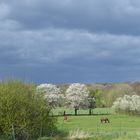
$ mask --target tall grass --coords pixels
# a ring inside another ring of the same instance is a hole
[[[90,138],[91,137],[90,133],[79,129],[75,129],[73,130],[72,130],[69,132],[68,139],[72,139],[79,138],[77,139]]]
[[[93,133],[93,134],[86,132],[82,130],[75,130],[71,131],[69,135],[66,137],[44,137],[37,140],[140,140],[140,132],[130,133],[124,132],[126,131],[121,132],[117,132],[103,133]]]

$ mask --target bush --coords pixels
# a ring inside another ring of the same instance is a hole
[[[49,116],[51,110],[49,108],[43,94],[39,93],[36,92],[36,86],[33,84],[28,84],[21,81],[11,80],[7,80],[9,81],[2,81],[0,84],[0,135],[3,135],[7,139],[16,138],[16,140],[27,140],[39,137],[40,136],[48,135],[52,135],[52,132],[56,129],[55,127],[56,119]]]
[[[114,102],[112,107],[117,111],[115,112],[118,112],[130,114],[140,114],[140,96],[136,95],[132,95],[132,96],[125,95],[124,97],[117,98],[115,102]]]

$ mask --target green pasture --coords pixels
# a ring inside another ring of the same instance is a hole
[[[94,136],[102,136],[102,137],[107,135],[113,139],[118,138],[118,139],[122,138],[127,140],[136,140],[134,139],[140,140],[140,117],[136,116],[118,115],[109,115],[105,117],[109,117],[110,123],[102,124],[101,125],[100,118],[104,117],[104,116],[100,115],[96,116],[69,116],[67,122],[66,120],[65,122],[63,117],[58,117],[58,129],[64,132],[76,131],[78,129],[82,130],[89,133]]]
[[[79,116],[74,116],[74,109],[60,108],[58,108],[53,110],[53,114],[56,115],[63,115],[63,112],[66,111],[66,114],[72,114],[72,117],[71,115],[67,115],[69,120],[65,121],[63,116],[58,116],[58,122],[57,126],[59,131],[62,132],[64,132],[68,134],[70,131],[74,131],[81,130],[85,132],[88,132],[93,137],[89,139],[92,140],[136,140],[140,140],[140,118],[139,116],[135,116],[123,115],[115,114],[114,110],[109,108],[99,108],[93,109],[92,115],[90,116],[88,115],[89,111],[90,110],[78,110],[78,112]],[[101,123],[100,120],[103,117],[107,117],[110,121],[110,123]],[[81,114],[86,114],[82,116],[81,115]]]
[[[105,117],[101,115],[97,115],[99,116],[69,116],[67,122],[66,120],[65,122],[63,117],[58,117],[58,128],[65,131],[69,131],[75,129],[81,129],[90,132],[94,133],[111,132],[140,132],[140,117],[135,116],[119,115],[110,115],[106,116],[110,121],[110,123],[103,124],[100,122],[100,118]]]

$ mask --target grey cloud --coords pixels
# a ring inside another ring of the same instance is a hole
[[[0,5],[0,19],[4,19],[5,18],[9,15],[10,11],[10,10],[9,6],[3,3],[1,4]]]
[[[21,26],[19,22],[15,20],[11,19],[11,17],[9,16],[11,12],[11,8],[10,5],[7,4],[3,2],[2,4],[0,1],[0,28],[1,32],[3,29],[4,31],[7,30],[11,30],[20,28]]]
[[[29,1],[25,0],[21,1],[14,0],[14,2],[8,2],[11,8],[11,12],[10,17],[14,20],[18,21],[20,23],[25,27],[23,28],[42,29],[50,27],[60,28],[77,29],[82,29],[95,32],[107,33],[120,34],[130,34],[139,35],[140,31],[139,25],[140,23],[139,17],[140,15],[140,2],[137,0],[103,0],[105,1],[97,0],[89,0],[85,1],[77,0],[63,0],[59,1],[55,0],[45,0],[47,1],[41,0]]]
[[[63,60],[72,60],[71,63],[74,64],[75,60],[73,60],[73,58],[77,59],[79,63],[81,58],[85,61],[90,62],[102,61],[103,62],[110,62],[110,64],[113,62],[119,63],[123,62],[123,60],[126,65],[128,60],[131,65],[135,61],[139,63],[139,57],[140,47],[139,49],[140,41],[140,37],[123,35],[121,36],[117,35],[105,34],[100,34],[92,33],[82,30],[81,31],[77,30],[54,29],[48,29],[50,30],[40,31],[19,31],[3,33],[1,31],[1,41],[0,45],[3,50],[7,53],[12,50],[18,54],[15,53],[15,56],[20,58],[20,60],[23,60],[23,63],[33,62],[33,63],[37,62],[46,63],[52,63],[63,62]],[[11,57],[10,54],[9,57]]]
[[[88,0],[84,1],[78,0],[54,0],[24,0],[20,1],[18,0],[1,0],[0,5],[0,78],[7,76],[15,76],[25,78],[27,77],[32,80],[43,82],[48,78],[48,82],[76,82],[83,81],[87,82],[98,81],[113,81],[139,79],[140,61],[139,52],[140,54],[140,30],[139,26],[140,22],[139,18],[140,14],[140,4],[139,0]]]

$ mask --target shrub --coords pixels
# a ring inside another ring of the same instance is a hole
[[[117,98],[115,102],[114,102],[112,107],[117,111],[115,112],[120,112],[132,114],[140,114],[140,96],[136,95],[132,95],[132,96],[125,95],[124,97]]]
[[[28,140],[34,138],[36,138],[40,136],[47,135],[51,134],[52,130],[56,129],[55,128],[55,125],[56,119],[49,117],[50,111],[51,111],[48,106],[46,100],[44,99],[44,95],[36,92],[36,86],[33,84],[28,84],[21,81],[11,80],[7,80],[9,81],[2,81],[0,84],[0,133],[6,137],[6,139],[10,139],[12,137],[17,139],[15,140]]]

